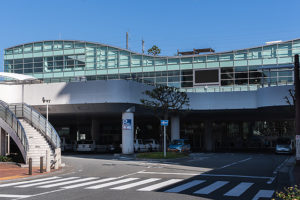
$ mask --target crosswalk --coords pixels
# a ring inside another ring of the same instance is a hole
[[[194,195],[210,195],[227,186],[227,191],[222,190],[224,194],[221,195],[224,197],[240,197],[253,187],[254,183],[248,182],[232,183],[229,181],[220,180],[216,181],[200,179],[188,180],[179,179],[153,178],[122,177],[102,177],[104,178],[96,177],[63,177],[55,176],[53,177],[43,178],[32,180],[22,181],[11,183],[6,183],[0,184],[0,190],[7,187],[20,188],[35,188],[46,189],[53,188],[68,189],[81,188],[85,190],[99,190],[104,188],[112,190],[125,191],[123,190],[133,189],[139,192],[144,192],[157,191],[169,193],[183,193],[187,191]],[[259,189],[252,199],[253,200],[257,200],[261,198],[270,198],[274,195],[274,190]]]

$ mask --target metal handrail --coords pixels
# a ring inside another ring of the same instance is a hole
[[[54,128],[45,117],[32,107],[25,103],[22,103],[18,104],[11,104],[9,105],[10,109],[17,115],[15,116],[23,118],[26,120],[34,127],[38,130],[44,135],[54,148],[60,148],[61,144],[61,142],[59,136]]]
[[[15,132],[21,143],[24,148],[25,155],[23,155],[25,160],[26,160],[26,153],[28,150],[29,149],[28,140],[26,133],[22,125],[16,115],[10,110],[9,105],[5,102],[0,100],[0,116]]]

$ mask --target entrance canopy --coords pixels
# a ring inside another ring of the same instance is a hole
[[[22,81],[27,80],[37,80],[36,78],[28,75],[26,75],[14,73],[0,72],[0,77],[12,78],[13,79]]]

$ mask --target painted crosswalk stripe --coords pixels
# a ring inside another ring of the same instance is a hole
[[[159,180],[161,179],[159,178],[152,178],[145,180],[129,184],[113,188],[110,189],[119,190],[123,190],[127,189],[141,185],[145,184]]]
[[[47,184],[51,183],[60,182],[64,181],[71,180],[79,178],[80,177],[68,177],[70,178],[55,179],[57,180],[45,181],[36,183],[28,184],[18,186],[14,186],[16,187],[23,188],[30,187],[34,186]]]
[[[239,184],[235,187],[223,195],[226,196],[233,196],[237,197],[244,193],[247,190],[255,183],[245,182],[243,182]]]
[[[96,179],[96,177],[88,177],[90,178],[77,179],[79,180],[74,180],[63,182],[51,184],[40,186],[37,188],[47,188],[56,187],[58,186],[71,184],[81,182],[92,180]]]
[[[6,194],[0,194],[1,199],[2,197],[7,198],[27,198],[32,196],[30,195],[20,195]]]
[[[42,181],[51,180],[59,178],[59,177],[54,176],[54,177],[39,179],[32,180],[28,181],[24,181],[12,183],[2,184],[0,184],[0,187],[4,187],[13,186],[19,185],[27,183],[33,183]]]
[[[170,189],[165,191],[166,192],[176,193],[181,192],[185,190],[200,184],[206,181],[204,180],[194,180],[192,181],[187,183]]]
[[[120,180],[107,183],[105,183],[89,187],[85,188],[86,189],[98,189],[110,186],[119,184],[135,180],[140,179],[138,178],[128,178]]]
[[[203,188],[193,193],[196,194],[209,194],[214,191],[229,183],[228,181],[218,181],[214,182],[214,183]]]
[[[102,179],[94,181],[87,182],[73,185],[67,186],[62,187],[62,188],[67,189],[69,189],[81,187],[85,186],[90,185],[101,183],[114,180],[118,178],[105,178],[103,179]]]
[[[176,183],[180,181],[182,181],[182,179],[171,179],[167,181],[166,181],[153,185],[143,188],[137,190],[139,191],[152,191],[166,186]]]
[[[274,190],[260,190],[254,197],[252,200],[257,200],[261,198],[271,198],[273,196]]]

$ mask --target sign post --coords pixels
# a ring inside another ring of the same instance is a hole
[[[161,126],[165,127],[164,128],[164,157],[166,157],[166,126],[168,126],[168,120],[161,120]]]

